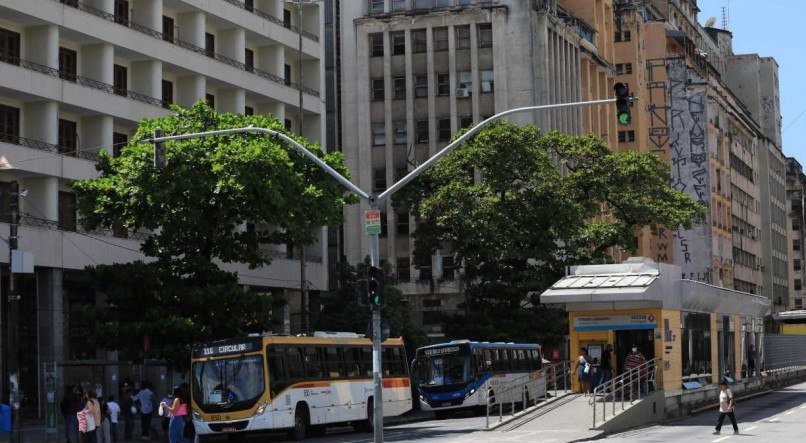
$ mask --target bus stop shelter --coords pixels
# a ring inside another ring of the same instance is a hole
[[[657,388],[665,390],[692,389],[716,383],[726,374],[737,380],[755,375],[763,363],[763,320],[770,310],[769,298],[685,279],[679,266],[657,263],[644,257],[636,257],[619,264],[591,265],[568,267],[567,275],[541,294],[541,302],[565,308],[569,317],[569,350],[573,362],[585,346],[597,364],[606,345],[612,345],[616,374],[621,372],[627,355],[632,347],[638,347],[648,360],[659,358]],[[752,346],[755,350],[756,360],[753,366],[747,358]],[[574,389],[578,390],[577,377],[573,377]]]

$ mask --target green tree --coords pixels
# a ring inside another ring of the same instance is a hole
[[[396,200],[396,205],[409,205],[417,220],[414,257],[421,263],[439,249],[451,251],[462,266],[466,299],[464,316],[445,319],[448,336],[476,339],[536,340],[548,344],[559,343],[566,329],[563,312],[539,304],[538,295],[562,276],[567,265],[605,262],[613,250],[634,251],[636,230],[646,226],[688,227],[704,218],[705,207],[670,187],[670,167],[654,154],[634,151],[613,152],[598,138],[591,136],[570,136],[555,132],[544,135],[536,127],[500,122],[485,129],[428,170]]]
[[[246,330],[268,330],[269,325],[267,316],[241,316],[246,308],[265,307],[271,300],[258,302],[251,296],[233,297],[238,276],[221,271],[216,263],[244,263],[253,268],[270,265],[272,257],[260,246],[290,242],[292,232],[294,241],[308,244],[316,239],[309,230],[305,235],[300,227],[340,225],[342,221],[342,205],[353,201],[340,184],[283,141],[263,134],[240,134],[166,142],[167,167],[159,170],[153,166],[153,144],[138,141],[151,136],[157,128],[170,135],[252,126],[284,131],[283,125],[272,116],[262,115],[249,116],[218,113],[201,101],[190,109],[176,107],[167,117],[141,120],[136,134],[116,158],[103,154],[98,165],[101,177],[74,183],[82,225],[88,229],[105,228],[126,229],[149,233],[140,250],[155,263],[137,268],[146,276],[157,279],[149,290],[166,293],[156,295],[156,307],[171,308],[163,298],[175,297],[175,310],[165,312],[166,317],[176,314],[183,318],[198,319],[188,334],[177,336],[183,345],[208,338],[210,314],[220,307],[219,298],[229,300],[227,307],[232,314],[226,321],[234,323],[229,331],[216,330],[213,337],[224,338]],[[128,279],[126,265],[113,265],[91,274],[103,289],[113,292]],[[341,152],[328,153],[292,134],[288,134],[342,174],[348,176]],[[100,317],[112,327],[127,322],[126,310],[110,309]],[[112,328],[101,327],[102,341],[113,347],[126,345],[127,338],[111,333]],[[165,325],[152,317],[144,317],[141,329],[154,331]],[[162,355],[162,343],[152,340],[152,355]],[[110,303],[121,303],[120,298],[110,297]]]

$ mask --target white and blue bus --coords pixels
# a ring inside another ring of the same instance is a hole
[[[462,340],[431,345],[420,348],[416,351],[416,358],[413,365],[416,372],[419,399],[422,411],[435,411],[438,417],[445,415],[445,411],[449,411],[467,408],[483,408],[487,403],[488,396],[495,398],[496,388],[507,382],[523,377],[538,378],[542,376],[543,362],[540,347],[536,344],[492,343]],[[545,383],[537,383],[529,390],[528,395],[532,400],[545,394]],[[510,401],[499,396],[498,401]]]

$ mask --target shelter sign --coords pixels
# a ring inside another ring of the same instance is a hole
[[[655,329],[657,326],[657,317],[653,314],[632,314],[628,315],[603,315],[581,316],[575,317],[573,326],[575,331],[625,330],[640,329]]]

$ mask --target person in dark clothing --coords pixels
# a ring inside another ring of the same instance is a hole
[[[124,423],[124,441],[131,441],[133,438],[134,425],[136,413],[135,404],[131,392],[129,388],[125,388],[123,393],[122,402],[122,415]]]
[[[65,390],[64,396],[59,405],[61,414],[65,423],[66,441],[69,443],[79,443],[78,432],[78,422],[76,413],[84,408],[74,385],[70,385]]]
[[[755,347],[755,345],[751,344],[748,351],[748,376],[755,376],[756,361],[757,357],[757,353]]]
[[[612,360],[613,346],[610,344],[608,344],[602,354],[601,367],[602,373],[602,377],[601,382],[604,383],[612,378],[613,371],[612,366]]]

